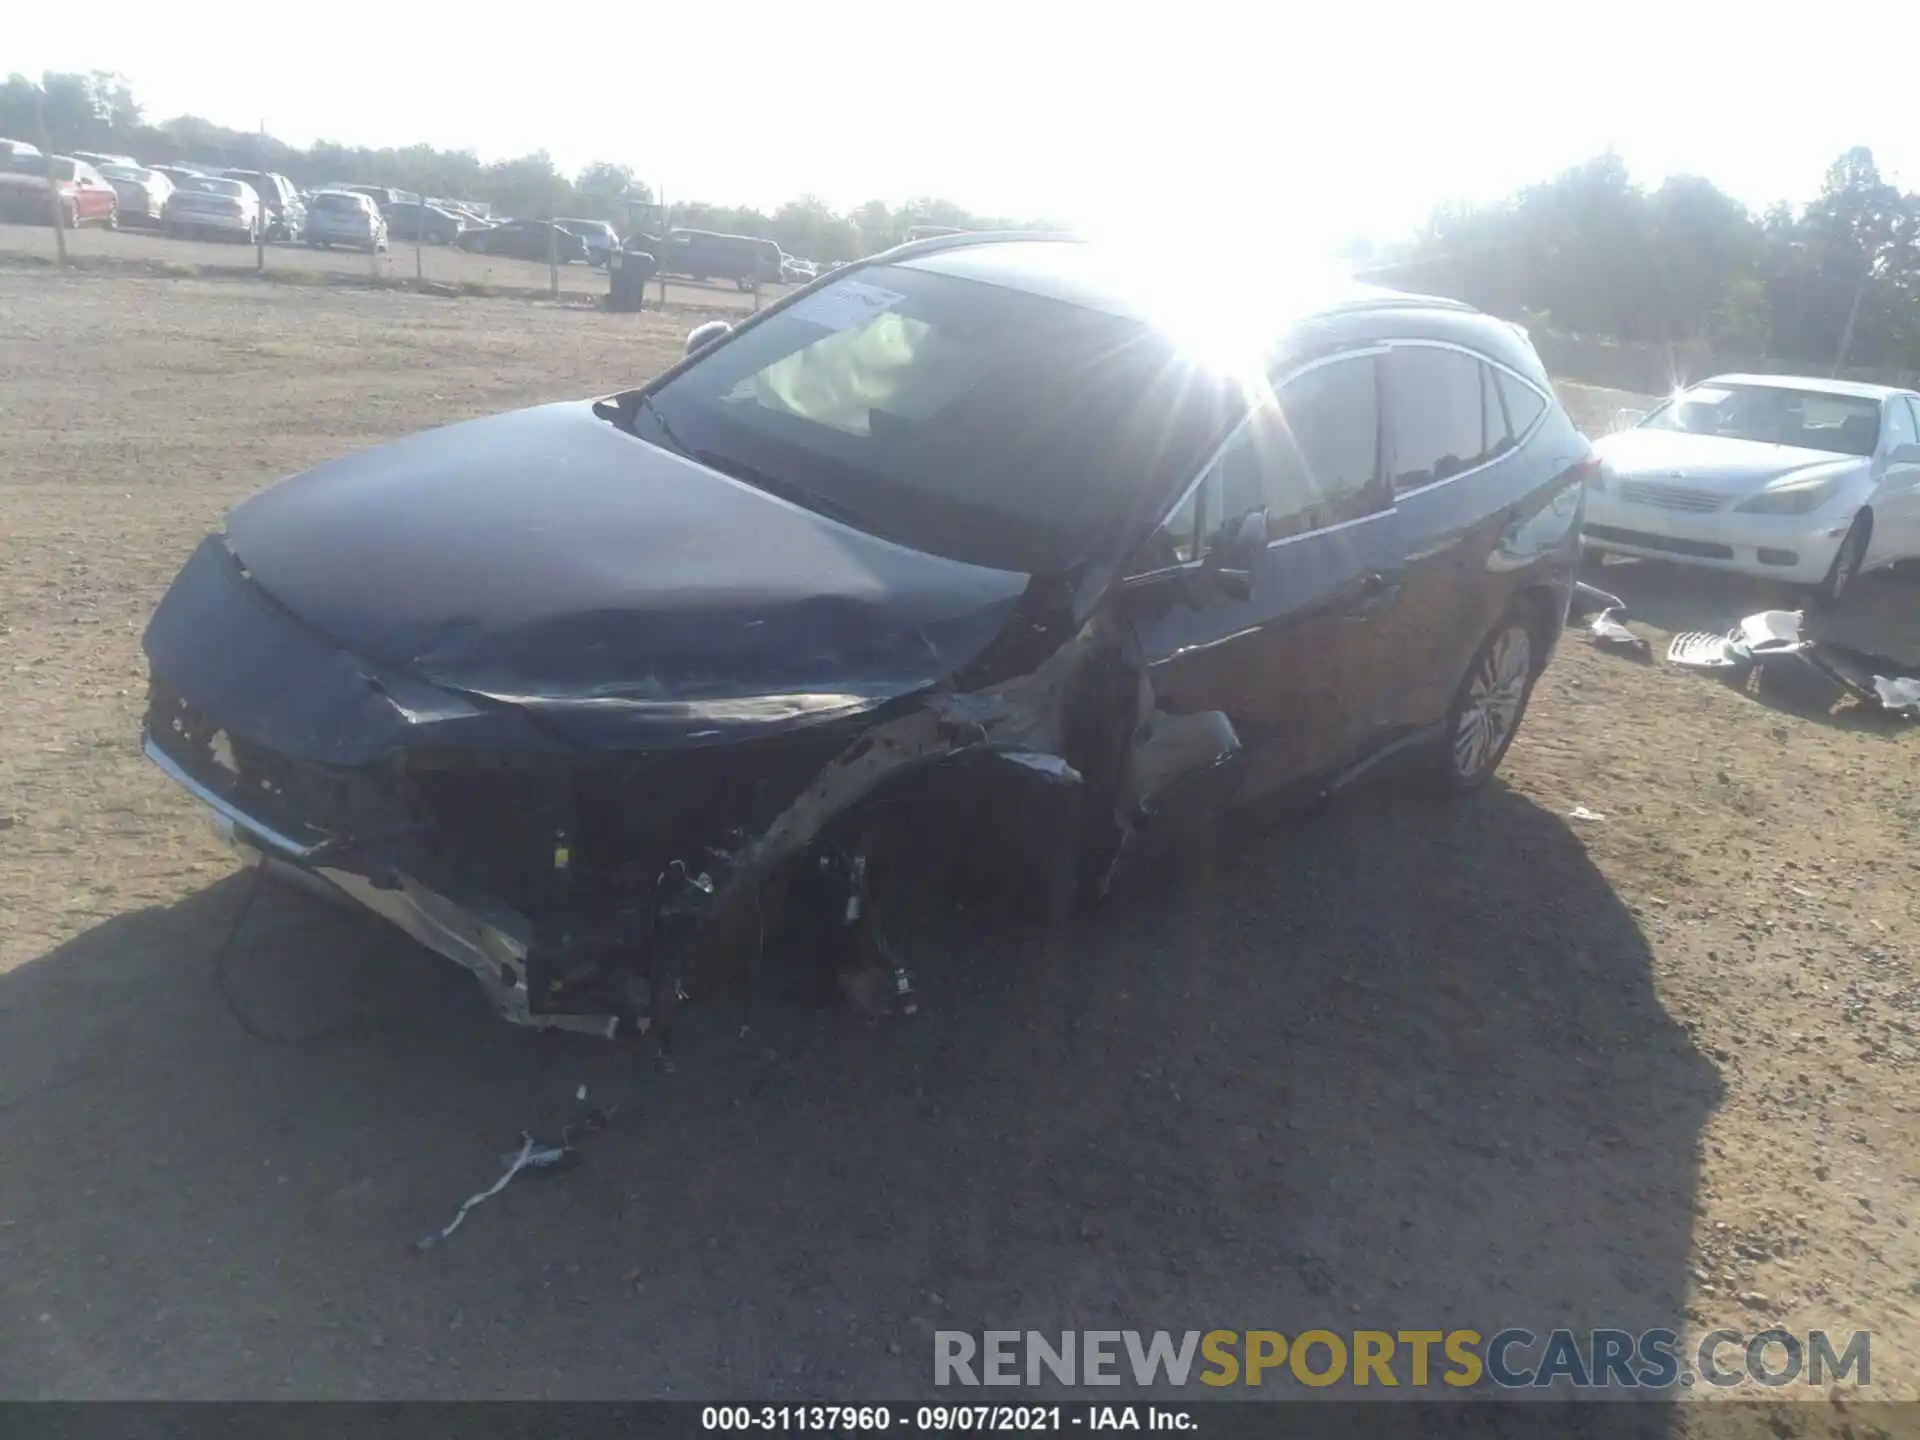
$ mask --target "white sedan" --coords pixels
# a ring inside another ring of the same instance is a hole
[[[1725,375],[1683,391],[1634,425],[1595,442],[1601,469],[1588,488],[1584,532],[1587,550],[1670,560],[1808,585],[1834,601],[1861,572],[1920,555],[1920,394],[1881,386],[1787,376]]]

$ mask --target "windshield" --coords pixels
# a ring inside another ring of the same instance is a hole
[[[362,196],[335,192],[321,192],[311,197],[310,208],[316,210],[363,214],[367,203]]]
[[[247,193],[246,188],[239,181],[208,177],[188,177],[181,184],[180,188],[189,191],[238,198],[244,197]]]
[[[1180,360],[1168,340],[1141,322],[995,285],[892,266],[875,268],[769,315],[651,394],[635,416],[637,434],[916,549],[1001,568],[1032,571],[1062,568],[1089,554],[1100,536],[1170,502],[1241,408],[1237,388]]]
[[[1781,386],[1708,383],[1683,393],[1644,421],[1644,428],[1712,435],[1856,456],[1870,456],[1877,445],[1881,407],[1878,399],[1793,389]]]
[[[117,180],[142,184],[146,184],[154,178],[151,172],[120,165],[108,165],[100,167],[102,175],[109,180]]]

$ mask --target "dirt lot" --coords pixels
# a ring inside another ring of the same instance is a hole
[[[547,263],[468,253],[450,246],[416,246],[410,241],[394,241],[387,253],[375,256],[345,250],[276,245],[265,247],[266,278],[283,283],[404,284],[419,280],[472,293],[549,294],[550,274]],[[68,252],[77,266],[95,271],[226,277],[255,275],[257,256],[253,246],[215,240],[176,240],[156,232],[129,228],[114,232],[88,228],[67,233]],[[0,223],[0,261],[52,263],[58,255],[52,228]],[[750,311],[754,299],[731,284],[696,284],[676,279],[668,283],[670,305]],[[608,273],[583,263],[559,266],[561,299],[570,301],[601,300],[608,291]],[[763,291],[763,303],[785,293],[784,287],[770,286]],[[658,285],[649,288],[649,305],[658,301]]]
[[[927,1000],[916,1022],[873,1028],[841,1012],[774,1007],[749,1041],[729,1009],[693,1010],[672,1074],[579,1038],[527,1035],[491,1018],[463,975],[367,922],[282,896],[256,906],[218,984],[213,956],[244,889],[191,805],[138,757],[142,624],[181,561],[232,501],[287,471],[427,424],[638,380],[676,354],[687,321],[508,301],[0,267],[0,1096],[7,1146],[0,1172],[0,1394],[11,1396],[916,1396],[929,1390],[934,1328],[1477,1327],[1870,1328],[1876,1391],[1918,1393],[1920,1010],[1920,731],[1603,655],[1572,636],[1544,679],[1503,781],[1470,802],[1436,806],[1379,785],[1263,841],[1235,844],[1056,936],[1001,917],[930,913],[905,942]],[[426,1256],[408,1247],[494,1178],[523,1128],[551,1136],[581,1087],[620,1110],[569,1175],[517,1182]],[[1647,567],[1606,567],[1657,636],[1755,608],[1744,589]],[[1920,588],[1881,581],[1861,594],[1910,616]]]

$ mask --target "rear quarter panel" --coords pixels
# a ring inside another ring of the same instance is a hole
[[[1417,725],[1442,719],[1474,653],[1499,619],[1529,590],[1541,623],[1539,664],[1557,641],[1577,568],[1587,442],[1556,402],[1524,445],[1482,469],[1399,498],[1406,565],[1402,604],[1409,655],[1423,658],[1410,669],[1398,709],[1403,723]]]

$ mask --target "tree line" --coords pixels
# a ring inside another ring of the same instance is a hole
[[[1455,296],[1490,311],[1559,333],[1709,350],[1727,356],[1768,357],[1826,374],[1842,368],[1920,370],[1920,197],[1884,180],[1869,149],[1859,146],[1834,160],[1815,199],[1798,208],[1780,202],[1757,216],[1701,177],[1673,177],[1652,190],[1635,185],[1617,155],[1602,155],[1492,205],[1442,207],[1415,236],[1380,253],[1358,251],[1364,265],[1389,283]]]
[[[38,82],[14,73],[0,87],[0,136],[50,145],[60,153],[82,150],[130,154],[149,164],[195,163],[281,172],[303,188],[333,183],[385,185],[429,195],[485,203],[502,215],[601,218],[626,231],[628,200],[652,200],[653,192],[626,163],[595,161],[571,176],[562,172],[545,150],[486,164],[471,152],[419,144],[396,148],[356,147],[321,141],[303,149],[262,133],[235,130],[191,115],[151,122],[125,79],[112,73],[45,73]],[[774,238],[788,253],[819,260],[849,260],[900,243],[911,226],[929,224],[971,229],[1057,227],[976,214],[941,198],[919,197],[896,206],[875,199],[842,214],[815,196],[802,196],[771,211],[673,199],[674,224]]]
[[[1410,238],[1382,247],[1356,241],[1348,251],[1363,272],[1394,284],[1450,295],[1550,332],[1774,359],[1823,370],[1847,367],[1920,369],[1920,200],[1884,180],[1867,148],[1853,148],[1833,162],[1818,196],[1799,209],[1781,202],[1758,216],[1701,177],[1673,177],[1651,190],[1635,184],[1617,155],[1601,155],[1490,205],[1444,205]],[[653,198],[630,165],[602,160],[564,175],[545,151],[485,164],[471,152],[420,145],[379,149],[320,142],[304,148],[188,115],[152,123],[122,76],[94,73],[45,73],[37,84],[16,73],[0,87],[0,134],[73,149],[125,152],[151,163],[186,161],[276,170],[305,187],[333,182],[384,184],[432,195],[487,202],[502,214],[602,217],[625,229],[628,200]],[[1059,227],[974,214],[948,201],[922,196],[894,206],[878,199],[840,213],[815,196],[801,196],[770,212],[674,199],[675,224],[774,238],[787,252],[825,261],[857,258],[899,242],[914,224],[974,229]]]

